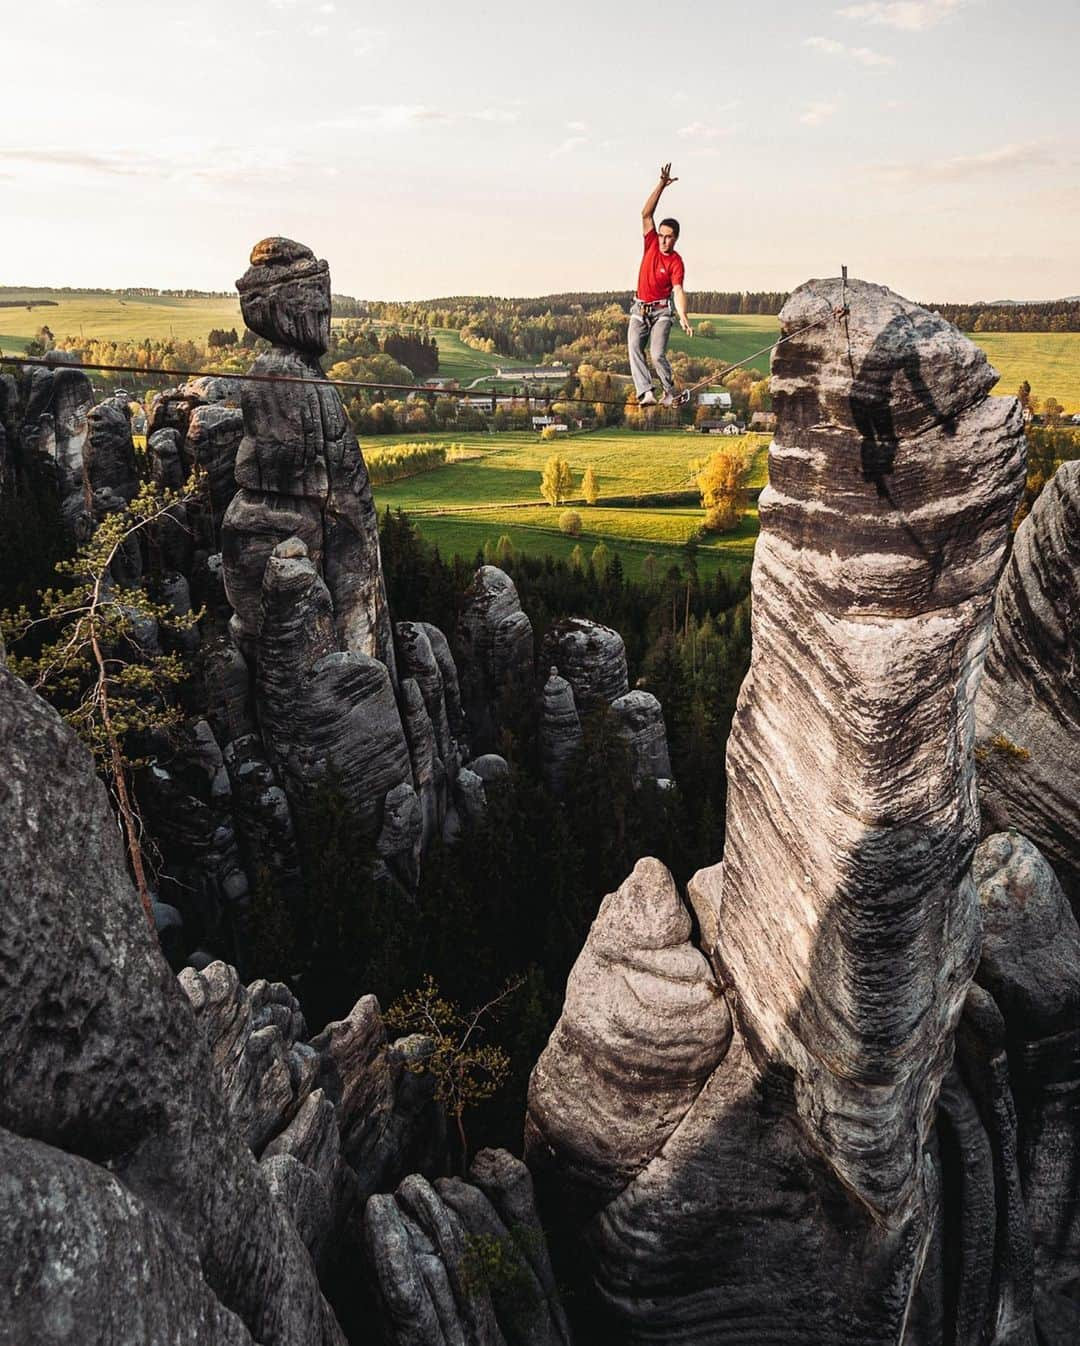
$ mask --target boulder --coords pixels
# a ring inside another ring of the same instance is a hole
[[[732,1034],[731,1015],[704,957],[691,943],[692,921],[669,872],[656,860],[642,859],[622,886],[604,899],[568,981],[562,1014],[530,1080],[526,1145],[530,1166],[557,1170],[566,1197],[585,1210],[598,1207],[622,1190],[662,1148],[727,1050]]]
[[[389,1044],[376,997],[368,995],[359,999],[346,1019],[328,1024],[310,1043],[319,1056],[318,1087],[335,1108],[340,1135],[341,1152],[356,1175],[359,1198],[395,1187],[408,1172],[421,1172],[433,1176],[442,1171],[445,1163],[445,1119],[440,1105],[434,1102],[434,1080],[421,1067],[434,1048],[430,1039],[415,1036]]]
[[[62,1149],[0,1129],[0,1159],[5,1177],[0,1189],[4,1273],[0,1281],[0,1303],[6,1340],[45,1346],[76,1341],[107,1346],[122,1342],[182,1343],[204,1341],[220,1346],[254,1346],[254,1339],[241,1317],[224,1306],[204,1278],[195,1241],[102,1166]]]
[[[434,733],[437,752],[444,764],[450,763],[456,751],[456,745],[450,727],[442,671],[433,649],[430,637],[422,624],[414,622],[398,622],[395,627],[402,667],[402,674],[414,680],[422,696]]]
[[[215,1063],[232,1119],[254,1155],[259,1156],[271,1139],[283,1131],[313,1088],[319,1066],[318,1053],[305,1042],[306,1031],[300,1007],[285,985],[258,980],[245,988],[235,969],[219,960],[200,972],[186,967],[178,979],[194,1010],[197,1025]]]
[[[321,512],[316,501],[309,499],[240,489],[227,507],[222,527],[222,555],[226,592],[234,611],[239,643],[245,654],[253,653],[261,625],[261,603],[263,578],[268,560],[277,546],[293,538],[302,541],[313,565],[319,570],[322,558],[323,534]]]
[[[553,624],[544,639],[540,662],[546,666],[554,666],[571,685],[579,714],[583,715],[603,705],[609,705],[629,691],[625,646],[619,633],[594,621],[581,618],[569,618]]]
[[[336,389],[326,385],[317,359],[329,346],[330,283],[328,267],[301,244],[275,237],[254,246],[250,268],[236,284],[247,324],[275,344],[257,358],[250,371],[258,378],[242,381],[243,437],[236,454],[235,477],[240,489],[224,518],[222,549],[233,594],[250,594],[261,581],[269,548],[251,549],[250,534],[265,535],[268,514],[279,500],[299,502],[291,508],[312,519],[312,531],[297,530],[331,593],[339,648],[383,662],[396,685],[393,638],[381,567],[376,513],[366,466]],[[257,633],[257,613],[250,604],[243,610],[233,599],[248,639]],[[237,499],[250,496],[246,511],[236,508]]]
[[[450,1343],[473,1343],[477,1346],[570,1346],[569,1330],[551,1271],[544,1236],[533,1204],[531,1186],[520,1162],[503,1152],[481,1151],[470,1173],[471,1182],[444,1178],[433,1185],[418,1176],[408,1176],[393,1194],[376,1195],[368,1202],[364,1217],[367,1252],[395,1345],[446,1346]],[[487,1181],[484,1192],[476,1185],[480,1174]]]
[[[446,637],[439,628],[430,623],[421,622],[417,624],[426,635],[440,673],[450,733],[461,748],[462,753],[467,755],[468,750],[463,744],[466,734],[466,729],[456,664]]]
[[[1080,928],[1051,866],[1032,843],[1015,831],[990,836],[977,847],[973,868],[983,912],[984,936],[977,980],[993,998],[1002,1019],[1003,1049],[1007,1049],[1010,1096],[1003,1106],[1015,1115],[1017,1159],[1034,1260],[1037,1321],[1043,1341],[1063,1345],[1080,1334],[1080,1173],[1075,1159],[1080,1150]]]
[[[227,508],[237,490],[235,467],[238,448],[244,432],[243,413],[237,408],[222,405],[214,399],[207,405],[194,408],[189,421],[185,447],[187,457],[206,472],[212,529],[211,549],[217,550],[220,545],[222,525]]]
[[[263,574],[261,606],[262,618],[256,653],[256,704],[263,737],[272,761],[285,765],[299,741],[302,745],[304,720],[299,712],[303,686],[318,661],[336,648],[332,602],[329,593],[300,537],[292,537],[274,547]]]
[[[413,777],[420,803],[422,819],[421,832],[421,846],[425,851],[441,833],[447,805],[446,773],[444,765],[437,752],[436,735],[421,691],[415,679],[407,676],[400,684],[400,693],[402,721],[408,745]]]

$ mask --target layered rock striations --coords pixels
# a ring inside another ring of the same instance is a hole
[[[1053,865],[1075,908],[1080,912],[1080,827],[1076,826],[1080,790],[1080,550],[1080,462],[1062,463],[1017,531],[1012,552],[997,598],[993,635],[977,704],[980,803],[986,831],[1014,827],[1036,843]]]
[[[532,1163],[560,1169],[571,1198],[585,1209],[601,1206],[624,1189],[661,1150],[723,1058],[731,1039],[732,1015],[704,957],[691,941],[692,920],[669,872],[656,860],[644,859],[616,892],[606,896],[569,978],[562,1015],[531,1077],[526,1140]]]
[[[323,378],[317,359],[329,345],[330,287],[328,266],[302,245],[283,238],[265,239],[252,250],[250,268],[237,283],[247,325],[274,345],[254,361],[252,374],[278,377],[281,383],[244,381],[242,396],[244,436],[236,455],[235,474],[238,490],[226,512],[223,525],[227,588],[246,640],[258,635],[258,604],[263,568],[274,545],[295,534],[302,537],[331,594],[340,648],[383,662],[396,682],[392,633],[380,562],[377,522],[366,467],[336,390],[309,381]]]
[[[987,397],[996,377],[978,350],[951,326],[875,285],[851,284],[849,321],[836,321],[840,282],[813,282],[794,293],[781,318],[789,340],[773,357],[773,393],[779,418],[753,571],[754,651],[729,740],[727,834],[723,864],[696,876],[689,891],[712,972],[699,970],[700,986],[722,988],[736,1020],[730,1047],[710,998],[688,999],[678,1019],[680,1041],[698,1042],[699,1079],[684,1074],[674,1095],[638,1067],[664,1055],[681,982],[658,975],[640,1005],[632,1038],[623,1022],[604,1025],[573,996],[531,1080],[529,1160],[590,1251],[607,1330],[630,1342],[899,1343],[935,1223],[941,1181],[931,1157],[938,1096],[979,953],[980,917],[970,866],[978,831],[973,778],[974,698],[989,635],[991,605],[1023,476],[1022,422],[1016,401]],[[656,1116],[650,1145],[618,1118],[633,1094]],[[600,963],[608,933],[599,917],[570,983]],[[658,895],[670,881],[639,866],[634,878]],[[602,1123],[572,1122],[584,1094]],[[631,1064],[604,1068],[622,1050]]]

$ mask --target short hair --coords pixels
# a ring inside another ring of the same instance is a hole
[[[660,227],[667,226],[673,230],[676,239],[678,238],[680,231],[680,226],[678,221],[673,218],[665,218],[660,221]]]

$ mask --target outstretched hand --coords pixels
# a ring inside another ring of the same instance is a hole
[[[671,175],[671,162],[661,166],[660,173],[660,184],[661,188],[665,188],[673,182],[678,181],[678,178]]]

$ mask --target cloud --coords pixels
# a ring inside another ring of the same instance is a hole
[[[894,184],[916,184],[935,183],[949,185],[1001,178],[1014,178],[1019,173],[1035,169],[1063,169],[1069,166],[1068,161],[1044,145],[1036,143],[1009,144],[975,154],[909,163],[886,163],[877,165],[873,171],[883,181]]]
[[[354,131],[374,127],[390,129],[403,129],[413,126],[452,121],[451,115],[445,110],[427,105],[405,104],[393,104],[379,105],[358,105],[346,115],[337,118],[321,120],[315,123],[316,129],[327,130],[347,130]]]
[[[30,169],[57,170],[69,180],[73,174],[165,180],[178,179],[230,185],[275,182],[307,172],[312,165],[305,159],[289,159],[261,150],[248,150],[230,146],[208,145],[195,150],[176,149],[171,153],[144,153],[136,151],[119,151],[103,154],[75,149],[41,148],[0,148],[0,173],[7,165],[23,170]]]
[[[76,150],[41,148],[0,148],[0,161],[19,165],[73,169],[113,175],[130,176],[150,176],[155,171],[151,162],[138,156],[125,157],[117,154],[106,155]]]
[[[971,0],[868,0],[868,2],[849,5],[835,11],[839,16],[885,26],[902,31],[917,32],[932,28],[949,18]]]
[[[336,12],[336,4],[331,1],[333,0],[327,0],[327,2],[323,3],[318,6],[318,12],[322,14],[332,14]]]
[[[587,143],[586,137],[579,135],[575,135],[566,139],[555,149],[551,153],[551,157],[559,156],[571,153]]]
[[[321,38],[326,36],[329,32],[329,26],[325,24],[315,24],[309,26],[307,30],[308,35],[314,38]]]
[[[894,64],[893,58],[865,47],[851,47],[838,41],[820,36],[813,36],[804,40],[804,45],[828,55],[838,56],[871,67],[889,66]]]
[[[571,121],[566,124],[567,129],[576,132],[583,132],[587,129],[585,121]]]
[[[685,126],[678,129],[676,133],[681,138],[702,140],[712,139],[730,135],[732,130],[728,127],[716,127],[698,121],[694,121]]]
[[[838,103],[816,102],[809,105],[799,119],[800,123],[810,126],[818,126],[829,120],[838,110]]]

